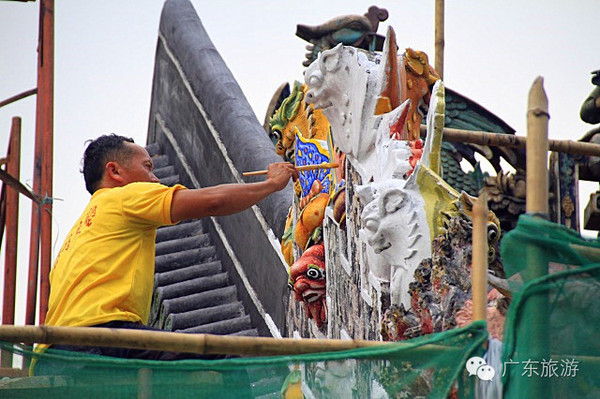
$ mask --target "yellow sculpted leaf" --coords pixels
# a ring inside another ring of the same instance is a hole
[[[296,227],[294,233],[294,237],[295,241],[299,248],[304,249],[308,240],[310,236],[310,233],[306,228],[301,219],[300,219],[296,225]]]
[[[301,216],[302,221],[308,231],[311,232],[317,227],[321,225],[324,218],[325,209],[329,200],[329,195],[325,193],[322,193],[310,201],[304,209]]]

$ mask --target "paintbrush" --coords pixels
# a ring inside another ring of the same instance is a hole
[[[323,169],[329,169],[338,168],[340,164],[334,163],[323,163],[319,164],[300,166],[295,167],[299,172],[304,171]],[[242,173],[242,176],[249,176],[266,175],[268,170],[260,170],[258,171],[246,172]]]

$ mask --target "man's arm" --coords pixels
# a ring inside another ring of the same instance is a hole
[[[287,162],[269,164],[266,180],[262,182],[243,184],[226,184],[199,189],[179,190],[174,193],[171,206],[171,219],[173,223],[188,219],[194,219],[209,216],[219,216],[233,214],[244,210],[259,202],[271,194],[284,188],[288,183],[290,178],[297,179],[298,173],[293,165]]]

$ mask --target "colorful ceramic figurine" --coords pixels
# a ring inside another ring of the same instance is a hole
[[[294,365],[294,369],[290,372],[284,381],[282,385],[281,392],[281,399],[304,399],[305,397],[302,391],[302,372],[298,365]]]
[[[327,142],[329,134],[329,123],[320,110],[315,110],[313,106],[306,103],[304,98],[307,87],[296,81],[290,94],[286,97],[270,119],[270,136],[276,140],[276,151],[285,160],[293,162],[298,166],[330,162],[331,158]],[[323,170],[303,171],[295,185],[295,190],[298,201],[297,209],[293,211],[294,204],[289,212],[281,245],[282,252],[286,261],[290,266],[294,261],[294,242],[301,252],[314,242],[320,240],[321,228],[325,208],[328,202],[330,187],[335,184],[335,179],[331,170]],[[315,198],[321,193],[320,199]],[[304,211],[305,206],[309,208]]]
[[[329,131],[329,124],[327,120],[323,115],[321,110],[315,110],[314,107],[309,105],[304,102],[304,98],[307,87],[299,82],[295,81],[290,95],[282,101],[281,105],[270,119],[270,136],[276,140],[276,152],[286,160],[294,162],[296,133],[296,129],[302,137],[308,139],[327,140],[327,136]]]
[[[425,111],[427,110],[430,99],[430,89],[439,78],[438,73],[428,64],[428,56],[423,52],[407,48],[405,53],[401,58],[400,79],[403,88],[406,88],[402,92],[402,100],[409,99],[411,100],[408,120],[406,124],[406,129],[409,140],[416,140],[420,138],[420,125]]]
[[[290,278],[289,282],[295,293],[296,300],[303,302],[308,316],[314,320],[319,328],[327,323],[326,286],[326,275],[324,246],[323,242],[310,247],[290,268]]]
[[[299,206],[300,212],[296,222],[296,226],[294,230],[294,239],[300,250],[304,251],[308,247],[312,244],[321,240],[321,228],[324,217],[325,209],[329,201],[329,194],[321,191],[322,186],[320,180],[315,180],[311,191],[301,199]]]

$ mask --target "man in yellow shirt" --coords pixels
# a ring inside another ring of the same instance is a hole
[[[290,163],[277,163],[269,165],[267,179],[261,182],[245,184],[226,184],[202,189],[188,189],[180,185],[169,187],[160,184],[153,172],[153,162],[146,150],[128,138],[112,134],[99,137],[86,148],[83,161],[83,172],[87,189],[93,197],[66,238],[50,274],[51,289],[46,324],[54,326],[93,326],[147,329],[153,284],[156,228],[160,226],[174,224],[182,220],[231,214],[247,209],[272,193],[284,189],[290,178],[297,179],[298,173]],[[113,348],[93,348],[56,345],[52,348],[90,352],[108,356],[167,360],[190,357],[183,354]]]

